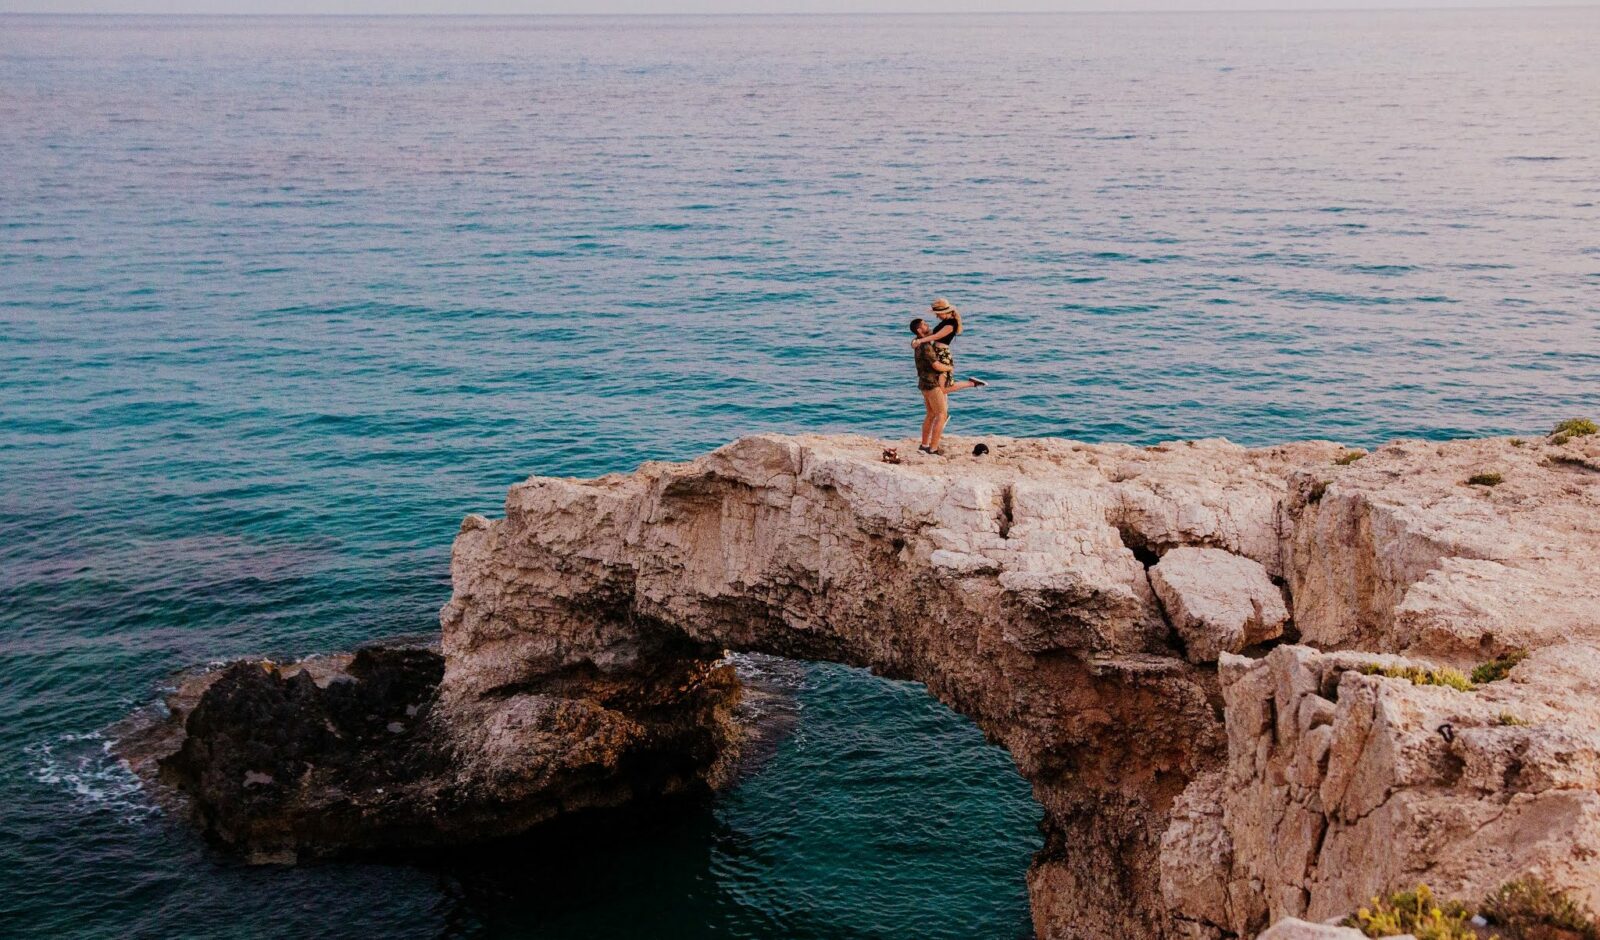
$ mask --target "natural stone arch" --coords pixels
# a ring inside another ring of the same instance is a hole
[[[1337,444],[1312,442],[1255,450],[1211,440],[1141,448],[1044,440],[992,442],[988,457],[879,462],[879,443],[862,438],[755,436],[686,464],[646,464],[635,473],[588,480],[534,478],[511,489],[503,520],[468,517],[453,549],[454,596],[442,613],[445,708],[464,710],[567,672],[620,678],[671,662],[711,662],[724,648],[836,661],[919,682],[1009,750],[1044,810],[1045,845],[1028,874],[1039,937],[1246,937],[1284,916],[1337,917],[1377,891],[1422,880],[1469,898],[1530,870],[1599,902],[1600,880],[1584,860],[1600,852],[1600,749],[1569,742],[1600,738],[1600,712],[1586,676],[1600,668],[1600,591],[1582,572],[1600,546],[1600,518],[1571,477],[1600,464],[1600,446],[1551,457],[1506,439],[1435,444],[1396,442],[1354,464]],[[1371,673],[1392,667],[1461,664],[1526,646],[1523,681],[1463,693]],[[1506,468],[1520,490],[1503,501],[1464,491],[1461,482],[1489,460]],[[1233,655],[1285,629],[1334,653],[1290,645]],[[1502,721],[1508,703],[1563,725],[1547,732]]]
[[[1274,518],[1284,458],[1262,455],[1241,462],[1239,448],[1212,444],[1201,452],[1238,491],[1222,504],[1214,480],[1160,482],[1181,492],[1157,495],[1139,471],[1157,456],[1136,448],[1092,450],[1060,442],[1007,443],[991,460],[936,473],[861,459],[865,441],[828,442],[749,438],[689,465],[647,465],[636,474],[583,481],[536,478],[511,489],[503,521],[468,518],[454,549],[455,596],[444,612],[445,697],[466,700],[579,664],[622,673],[662,655],[685,655],[684,639],[710,658],[727,649],[843,663],[918,682],[1009,750],[1045,811],[1046,844],[1028,876],[1040,936],[1161,935],[1170,919],[1159,904],[1157,850],[1170,804],[1194,776],[1220,765],[1224,749],[1215,670],[1180,659],[1143,565],[1123,541],[1130,536],[1158,550],[1180,543],[1214,543],[1275,558]]]

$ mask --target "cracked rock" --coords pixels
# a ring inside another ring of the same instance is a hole
[[[1246,648],[1280,636],[1290,616],[1281,593],[1272,582],[1264,565],[1256,561],[1216,548],[1181,547],[1167,552],[1150,570],[1150,581],[1174,628],[1183,641],[1187,658],[1196,663],[1215,662],[1221,652],[1237,653]]]

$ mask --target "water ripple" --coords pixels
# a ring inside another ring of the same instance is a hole
[[[449,539],[466,512],[499,513],[507,486],[533,473],[591,475],[694,454],[754,430],[839,430],[905,438],[920,420],[905,322],[946,293],[970,316],[956,362],[994,385],[955,403],[954,431],[1134,440],[1223,435],[1254,444],[1315,435],[1367,446],[1390,437],[1536,432],[1569,415],[1600,412],[1600,120],[1600,11],[1579,8],[1527,11],[1021,17],[347,20],[5,18],[0,38],[0,628],[0,917],[19,934],[118,938],[133,935],[633,936],[648,921],[664,936],[1018,936],[1028,931],[1023,875],[1037,811],[1006,758],[916,689],[820,666],[807,673],[796,730],[760,773],[706,814],[639,833],[564,867],[526,858],[438,867],[320,866],[286,872],[237,869],[161,819],[140,819],[123,774],[93,736],[188,664],[242,654],[297,655],[432,626],[448,591]]]

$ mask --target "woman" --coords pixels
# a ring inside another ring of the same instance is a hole
[[[914,348],[927,343],[936,343],[948,347],[962,331],[961,315],[958,309],[953,307],[944,297],[934,299],[929,311],[940,318],[938,323],[928,334],[913,341]]]
[[[947,395],[952,392],[987,385],[982,380],[973,378],[960,382],[953,382],[953,361],[947,344],[926,342],[936,331],[930,329],[924,320],[918,318],[911,321],[910,328],[917,338],[913,342],[916,357],[919,385],[925,404],[925,415],[919,452],[942,456],[944,452],[939,446],[948,416]]]

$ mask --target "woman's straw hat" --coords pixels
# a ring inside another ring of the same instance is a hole
[[[953,311],[954,309],[945,298],[941,297],[934,300],[930,308],[931,312],[941,314]]]

